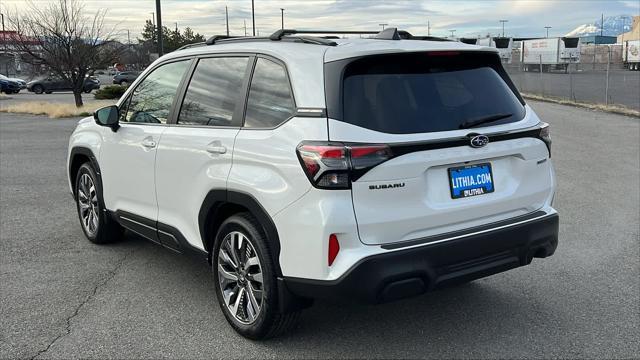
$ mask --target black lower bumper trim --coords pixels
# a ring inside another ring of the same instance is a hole
[[[313,280],[288,277],[283,278],[287,287],[292,293],[302,297],[315,298],[352,299],[372,303],[383,302],[420,294],[426,291],[445,286],[465,282],[529,264],[534,257],[546,257],[554,254],[558,241],[559,219],[557,213],[523,223],[495,230],[429,245],[375,255],[361,260],[340,278],[332,281]]]

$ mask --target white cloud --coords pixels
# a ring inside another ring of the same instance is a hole
[[[434,0],[424,1],[397,0],[393,1],[373,0],[255,0],[256,26],[262,36],[280,28],[280,8],[285,8],[285,27],[335,29],[380,29],[379,24],[384,23],[404,29],[416,34],[427,34],[427,20],[431,23],[432,34],[442,36],[450,35],[449,29],[455,29],[458,36],[470,36],[489,33],[498,34],[501,30],[500,19],[509,19],[506,28],[507,35],[524,36],[543,35],[544,26],[553,26],[552,33],[564,34],[579,25],[596,21],[604,11],[605,15],[636,14],[640,11],[639,1],[605,0],[500,0],[478,1]],[[238,35],[244,34],[243,20],[251,33],[251,0],[162,0],[163,25],[174,27],[176,21],[181,29],[188,26],[205,35],[225,33],[224,7],[228,5],[231,33]],[[84,0],[87,12],[94,12],[101,8],[108,8],[107,22],[130,31],[133,39],[139,35],[146,19],[150,19],[155,9],[155,0]],[[25,0],[2,0],[1,8],[17,8],[20,12],[26,9]],[[52,0],[34,0],[38,5]]]

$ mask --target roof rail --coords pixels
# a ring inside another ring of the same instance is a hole
[[[188,44],[181,47],[176,50],[182,50],[195,47],[205,46],[206,44],[206,42],[198,42],[196,43]]]
[[[239,38],[245,38],[247,37],[239,36],[219,35],[214,35],[212,36],[206,40],[206,45],[212,45],[219,41],[220,40],[234,39]]]
[[[380,31],[338,30],[308,30],[286,29],[278,30],[268,37],[231,36],[225,35],[215,35],[202,42],[186,45],[178,49],[179,50],[222,43],[245,41],[287,41],[330,46],[335,46],[338,44],[331,39],[340,39],[335,35],[358,34],[363,34],[376,35],[371,38],[382,40],[402,40],[400,39],[413,40],[446,41],[451,41],[450,39],[428,36],[415,36],[404,30],[399,30],[393,27]],[[321,34],[325,36],[299,36],[291,37],[288,35],[295,35],[298,34]]]
[[[274,41],[280,40],[284,37],[289,35],[304,34],[335,34],[339,35],[344,34],[378,34],[380,31],[363,31],[341,30],[309,30],[287,29],[280,29],[273,33],[269,38]]]

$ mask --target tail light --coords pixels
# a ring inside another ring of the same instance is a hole
[[[349,189],[352,181],[356,180],[373,167],[392,158],[392,151],[387,145],[379,144],[364,144],[351,145],[338,143],[302,142],[297,149],[297,153],[304,171],[313,185],[323,189]]]
[[[549,157],[551,157],[551,146],[552,142],[550,132],[549,124],[544,123],[541,127],[539,134],[539,138],[545,143],[548,149],[549,153]]]

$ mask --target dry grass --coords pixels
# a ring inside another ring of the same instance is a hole
[[[11,99],[10,97],[3,93],[0,93],[0,100]]]
[[[533,100],[555,103],[559,104],[579,107],[586,108],[592,110],[608,112],[629,116],[640,117],[640,111],[628,108],[621,105],[614,105],[596,104],[580,102],[574,102],[569,100],[551,97],[532,94],[522,93],[523,97]]]
[[[32,101],[18,103],[0,106],[0,112],[17,113],[24,113],[38,115],[47,115],[51,118],[58,118],[84,116],[89,116],[97,109],[105,106],[114,104],[114,101],[95,101],[85,102],[83,107],[77,108],[73,103],[59,103]]]

